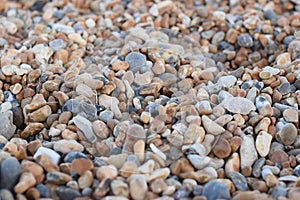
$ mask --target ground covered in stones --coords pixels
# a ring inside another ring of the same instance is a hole
[[[300,195],[300,145],[299,124],[300,84],[300,0],[294,0],[241,0],[208,1],[202,0],[55,0],[2,0],[0,6],[0,199],[10,200],[43,199],[83,200],[94,199],[120,200],[131,199],[192,199],[196,200],[235,199],[298,199]]]

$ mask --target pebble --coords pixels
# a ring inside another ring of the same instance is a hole
[[[7,189],[12,192],[14,187],[17,183],[21,174],[21,167],[17,159],[13,157],[10,157],[1,162],[1,169],[0,174],[1,172],[0,181],[2,190],[3,189]]]
[[[129,65],[129,70],[133,71],[134,73],[141,70],[140,69],[140,68],[146,66],[147,64],[146,56],[138,52],[133,52],[129,53],[125,58],[125,60]]]
[[[51,197],[51,193],[50,190],[46,185],[42,184],[38,184],[37,186],[36,184],[36,189],[39,191],[41,199],[42,198],[49,198]]]
[[[225,139],[222,138],[218,140],[216,144],[213,148],[213,153],[219,158],[226,158],[230,155],[231,151],[231,147],[229,142]]]
[[[99,114],[99,119],[104,122],[106,123],[110,120],[113,119],[114,115],[112,111],[108,110],[105,110]]]
[[[131,177],[129,182],[130,194],[131,198],[136,200],[139,199],[144,199],[146,195],[146,193],[148,189],[147,182],[145,176],[143,175],[136,174]]]
[[[232,172],[231,174],[230,172],[230,177],[235,186],[237,190],[246,191],[248,190],[248,184],[246,179],[241,173],[237,172]]]
[[[269,153],[272,139],[272,136],[266,132],[265,131],[261,131],[257,136],[255,143],[255,146],[258,153],[261,157],[266,157],[268,154]]]
[[[210,158],[206,156],[204,157],[198,156],[200,155],[189,154],[187,157],[188,159],[197,170],[203,169],[204,168],[209,165],[209,164],[211,160]]]
[[[66,187],[64,186],[60,186],[58,187],[57,187],[55,191],[56,191],[57,194],[60,199],[69,200],[73,200],[73,199],[81,197],[81,195],[79,191],[75,189]]]
[[[87,119],[79,115],[78,114],[75,118],[74,116],[72,120],[74,123],[83,133],[88,142],[93,143],[95,143],[96,139],[95,133],[94,132],[92,128],[92,123]]]
[[[224,88],[232,88],[235,84],[237,80],[238,79],[234,76],[230,75],[228,76],[224,76],[220,77],[218,81],[217,80],[217,84],[219,84]]]
[[[237,41],[238,45],[240,45],[242,47],[248,48],[253,46],[254,44],[252,37],[248,34],[241,34],[237,37]]]
[[[227,187],[222,183],[215,180],[211,180],[206,184],[205,185],[202,190],[202,195],[206,197],[207,200],[222,199],[231,199],[231,196]]]
[[[36,183],[36,181],[32,173],[30,172],[23,172],[20,177],[19,181],[15,186],[14,188],[14,192],[18,193],[22,193],[24,192],[35,185]]]
[[[245,98],[237,97],[232,97],[230,98],[226,98],[222,101],[221,105],[223,105],[226,110],[233,113],[244,114],[244,115],[248,114],[256,109],[255,105],[249,100]]]
[[[252,166],[252,165],[258,158],[257,151],[256,151],[253,137],[250,135],[244,135],[242,138],[242,142],[240,148],[241,167],[241,169],[242,169],[248,166]]]
[[[33,158],[36,159],[37,159],[38,156],[42,155],[46,156],[49,160],[55,164],[58,164],[60,160],[61,156],[58,153],[51,149],[44,147],[39,147],[35,153]]]
[[[225,132],[225,129],[219,125],[215,122],[210,119],[210,118],[205,115],[203,115],[202,118],[202,122],[204,127],[207,132],[208,133],[214,135],[219,135],[224,132]]]
[[[212,108],[209,101],[203,100],[201,101],[199,101],[195,106],[198,111],[200,115],[207,115],[212,113]]]
[[[54,143],[53,149],[57,152],[62,152],[60,153],[66,154],[73,151],[83,152],[84,148],[81,144],[74,140],[63,140],[65,139],[58,141]]]
[[[0,121],[4,123],[2,123],[0,124],[1,134],[3,136],[7,139],[10,139],[13,135],[15,133],[16,127],[13,123],[13,112],[11,111],[7,111],[3,113],[1,113],[0,117]]]
[[[290,145],[294,143],[297,137],[298,133],[297,129],[296,128],[292,123],[289,123],[285,125],[277,134],[280,141],[285,145]]]

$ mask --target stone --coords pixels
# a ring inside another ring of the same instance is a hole
[[[0,117],[0,121],[3,123],[0,123],[0,128],[1,132],[0,134],[6,138],[6,139],[10,139],[13,135],[15,133],[16,127],[13,123],[13,112],[11,111],[7,111],[3,113],[1,113]]]
[[[251,135],[244,135],[242,138],[242,143],[240,147],[240,151],[241,165],[241,169],[248,166],[252,166],[252,165],[258,158],[258,157],[255,146],[253,136]]]
[[[206,197],[207,200],[224,199],[231,199],[231,196],[229,191],[227,187],[222,183],[215,180],[212,180],[205,184],[202,190],[202,195]]]
[[[51,196],[50,190],[46,185],[42,184],[38,184],[37,186],[36,184],[36,189],[39,191],[41,199],[42,198],[50,198]]]
[[[287,197],[287,192],[285,188],[281,186],[278,186],[274,187],[274,188],[271,194],[271,198],[275,199],[279,199],[279,197]]]
[[[75,140],[67,140],[63,139],[61,140],[60,140],[54,143],[53,149],[57,152],[64,153],[62,154],[66,154],[73,151],[83,152],[84,148],[83,145],[82,145]]]
[[[259,178],[261,176],[261,172],[263,167],[265,163],[265,160],[267,159],[263,158],[259,158],[259,159],[255,161],[254,166],[253,164],[252,174],[254,177]]]
[[[104,139],[108,137],[110,132],[109,131],[108,127],[107,126],[103,121],[97,120],[92,123],[93,130],[97,137],[101,138],[99,139]]]
[[[95,133],[94,132],[92,128],[92,123],[87,119],[82,116],[78,115],[75,118],[74,116],[72,120],[74,123],[83,133],[88,142],[93,143],[95,143],[96,139]]]
[[[92,186],[94,178],[93,180],[93,173],[90,171],[86,171],[79,177],[78,181],[78,185],[80,189],[88,188],[88,187]]]
[[[25,139],[32,135],[38,134],[42,129],[43,127],[44,129],[44,125],[42,123],[34,122],[33,123],[29,123],[26,127],[21,133],[21,137]]]
[[[242,46],[240,47],[244,47],[248,48],[253,46],[254,44],[252,37],[248,34],[247,33],[245,34],[241,34],[237,37],[237,41],[238,45]]]
[[[226,162],[225,167],[225,173],[227,177],[230,177],[230,174],[233,172],[239,172],[240,168],[240,159],[239,154],[235,152],[235,153],[232,154]]]
[[[138,52],[132,52],[130,53],[125,57],[125,61],[129,64],[129,70],[133,71],[134,73],[141,70],[139,69],[147,65],[146,58],[146,56]]]
[[[246,179],[241,173],[237,172],[231,172],[230,175],[230,177],[235,186],[237,190],[246,191],[248,190],[248,184]]]
[[[39,147],[35,154],[33,158],[36,159],[39,155],[43,155],[47,157],[52,163],[57,164],[59,163],[60,159],[61,156],[56,152],[51,149],[44,147]]]
[[[272,136],[266,132],[265,131],[261,131],[258,135],[255,142],[255,146],[258,153],[261,157],[266,157],[268,154],[269,153],[272,139]]]
[[[133,148],[135,143],[140,140],[144,140],[146,139],[146,135],[145,131],[143,127],[137,124],[133,124],[129,126],[127,130],[125,143],[124,143],[122,152],[127,153],[133,153]]]
[[[113,165],[109,165],[107,166],[103,166],[99,167],[96,171],[96,176],[98,180],[103,180],[108,178],[110,179],[114,179],[116,176],[117,178],[118,172],[117,168]]]
[[[221,85],[224,88],[232,88],[235,84],[237,80],[238,79],[234,76],[230,75],[228,76],[223,76],[218,79],[217,84]]]
[[[14,187],[17,183],[21,174],[21,168],[20,164],[17,159],[13,157],[10,157],[1,162],[1,166],[0,175],[1,173],[0,180],[0,185],[2,189],[7,189],[12,192]]]
[[[290,145],[294,143],[297,137],[298,133],[297,129],[294,124],[290,123],[289,123],[285,125],[277,134],[279,140],[285,145]]]
[[[289,157],[287,153],[282,150],[277,150],[273,152],[271,153],[273,154],[269,155],[269,158],[272,162],[282,164],[282,163],[287,161],[289,160],[288,156]]]
[[[291,58],[289,53],[283,53],[281,54],[276,57],[276,61],[277,65],[283,65],[290,64],[291,62]]]
[[[38,185],[40,183],[44,180],[44,171],[42,167],[36,163],[28,160],[23,160],[21,164],[22,172],[31,172],[35,178],[35,179]]]
[[[137,174],[132,176],[131,177],[129,182],[129,186],[130,194],[131,198],[136,200],[140,199],[144,199],[147,191],[148,191],[148,188],[146,179],[144,175]]]
[[[35,185],[36,183],[36,181],[32,173],[30,172],[23,172],[20,177],[20,179],[17,185],[15,185],[14,190],[14,192],[18,193],[22,193],[24,192]]]
[[[214,135],[219,135],[224,132],[225,132],[225,129],[219,125],[215,122],[210,119],[210,118],[205,115],[203,115],[202,118],[202,122],[204,127],[207,132],[208,133]]]
[[[117,196],[129,197],[129,190],[128,186],[124,181],[120,180],[113,180],[110,185],[111,188],[114,195]]]
[[[72,161],[79,158],[83,158],[88,159],[87,155],[83,153],[76,151],[72,151],[68,153],[65,155],[63,162],[64,160],[64,163],[72,163]]]
[[[215,146],[213,148],[213,153],[219,158],[227,158],[231,153],[231,148],[230,144],[226,139],[222,138],[220,138],[217,142]]]
[[[203,115],[207,115],[212,113],[212,108],[209,102],[210,101],[203,100],[201,101],[199,101],[195,106],[199,113],[199,114]]]
[[[284,109],[283,115],[284,119],[288,122],[294,123],[298,122],[299,118],[299,115],[297,110],[293,109],[286,109],[285,111]]]
[[[66,187],[67,186],[60,186],[56,188],[56,193],[60,199],[69,200],[71,200],[81,197],[81,195],[79,191],[75,189]]]
[[[99,115],[99,119],[104,122],[106,123],[110,120],[113,119],[114,115],[112,111],[110,110],[106,110],[102,111]]]
[[[14,197],[11,191],[7,189],[1,189],[0,192],[0,199],[10,200],[14,200]]]
[[[230,98],[226,98],[222,101],[221,105],[227,110],[230,112],[234,113],[243,114],[245,115],[250,113],[252,111],[256,110],[256,108],[254,104],[249,100],[245,98],[239,97],[232,97]]]
[[[82,158],[76,158],[78,159],[74,159],[71,164],[71,171],[76,173],[80,175],[84,174],[86,171],[91,170],[94,168],[94,165],[92,161],[88,159]]]
[[[48,172],[46,175],[46,181],[49,183],[60,185],[61,184],[65,184],[73,179],[72,178],[69,174],[68,176],[68,174],[56,171],[54,172]]]
[[[198,156],[200,155],[193,154],[189,154],[187,157],[188,159],[197,170],[203,169],[204,168],[209,165],[209,164],[211,160],[210,158],[206,156],[204,157]]]
[[[68,111],[72,112],[73,116],[75,116],[79,114],[87,118],[88,120],[93,121],[98,118],[97,115],[97,110],[95,106],[93,105],[77,99],[68,99],[62,107],[62,112],[64,112]]]

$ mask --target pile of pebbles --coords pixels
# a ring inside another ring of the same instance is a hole
[[[300,195],[300,144],[299,125],[300,85],[300,0],[219,1],[189,0],[184,1],[118,0],[66,0],[62,1],[36,0],[22,0],[16,1],[2,0],[0,8],[0,199],[61,199],[68,200],[109,199],[113,200],[134,199],[193,199],[197,200],[232,199],[297,199]]]

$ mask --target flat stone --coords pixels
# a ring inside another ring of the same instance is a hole
[[[13,136],[14,132],[15,134],[16,127],[13,123],[13,112],[11,111],[7,111],[3,113],[1,113],[0,117],[0,121],[3,123],[0,123],[0,128],[1,132],[0,134],[6,138],[9,139]]]
[[[87,118],[88,120],[93,121],[96,119],[97,119],[97,110],[95,106],[93,105],[77,99],[71,99],[66,101],[62,108],[62,112],[69,111],[73,113],[73,116],[80,114]]]
[[[261,176],[261,172],[264,164],[265,164],[265,160],[267,159],[264,158],[259,158],[259,159],[255,161],[254,166],[253,164],[252,174],[254,177],[259,178]]]
[[[258,135],[255,142],[255,146],[258,153],[261,157],[266,157],[268,154],[269,153],[272,139],[272,136],[266,132],[265,131],[261,131]]]
[[[31,122],[33,123],[29,123],[26,127],[21,133],[21,137],[25,139],[32,135],[38,134],[42,129],[43,127],[44,129],[44,125],[41,123],[35,122]]]
[[[245,114],[245,115],[250,113],[250,112],[255,110],[256,108],[254,104],[249,100],[245,98],[237,97],[232,97],[230,98],[226,98],[222,101],[221,105],[223,105],[225,109],[233,113]]]
[[[241,169],[248,166],[252,166],[252,165],[258,158],[257,152],[256,151],[253,137],[250,135],[244,135],[242,138],[242,143],[240,147],[240,151],[241,165]]]
[[[245,33],[247,34],[240,34],[237,38],[237,42],[239,46],[240,44],[240,46],[248,48],[253,46],[254,43],[252,38],[249,34]]]
[[[78,128],[82,131],[87,140],[91,143],[95,143],[96,139],[95,133],[93,131],[92,127],[92,123],[87,119],[79,115],[78,114],[75,118],[74,116],[72,120]]]
[[[215,122],[210,119],[210,118],[205,115],[203,115],[202,118],[202,122],[204,127],[207,132],[208,133],[214,135],[219,135],[224,132],[225,132],[225,129],[219,125]]]
[[[61,140],[60,140],[54,143],[53,149],[57,152],[62,152],[60,153],[66,154],[73,151],[83,152],[84,148],[83,145],[82,145],[75,140],[67,140],[63,139]]]

